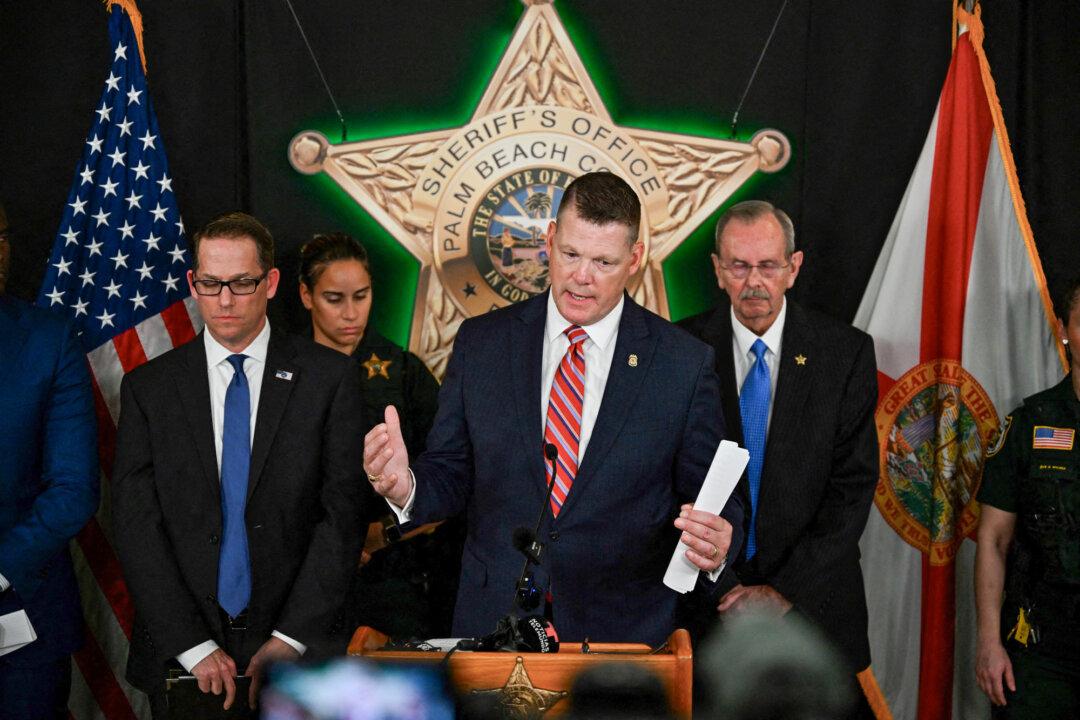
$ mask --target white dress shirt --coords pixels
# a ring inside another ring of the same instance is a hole
[[[732,334],[732,347],[734,356],[735,372],[740,394],[743,383],[756,361],[752,348],[756,340],[761,339],[767,347],[765,358],[770,374],[770,393],[767,426],[771,425],[771,418],[776,392],[783,330],[786,318],[786,297],[780,311],[773,323],[763,335],[759,336],[739,322],[732,308],[731,312]]]
[[[203,333],[210,393],[213,432],[220,480],[220,472],[222,451],[225,399],[228,387],[234,377],[234,369],[227,359],[234,353],[219,343],[208,330]],[[265,370],[270,334],[270,325],[268,319],[259,334],[240,354],[247,356],[243,364],[244,372],[248,382],[250,402],[250,422],[251,442],[253,442],[263,375]],[[177,660],[189,673],[195,665],[220,647],[214,640],[208,640],[176,656]],[[272,635],[287,643],[302,655],[306,650],[305,645],[274,630]]]

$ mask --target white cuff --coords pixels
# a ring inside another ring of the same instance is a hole
[[[724,562],[715,570],[705,573],[705,574],[709,581],[715,583],[718,579],[727,565],[727,559],[725,558]]]
[[[176,660],[183,666],[186,672],[191,673],[192,669],[200,662],[220,647],[217,644],[214,640],[208,640],[176,656]]]
[[[9,581],[0,573],[0,592],[6,591],[10,586]]]
[[[404,506],[400,508],[388,499],[386,501],[388,505],[396,517],[399,523],[403,524],[408,522],[412,519],[411,515],[415,499],[417,485],[415,476],[410,467],[409,473],[412,484],[411,490]]]
[[[272,636],[277,638],[289,645],[298,652],[301,656],[306,652],[307,646],[275,630],[271,634]]]

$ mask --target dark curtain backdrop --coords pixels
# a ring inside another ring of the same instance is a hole
[[[927,132],[950,55],[949,0],[882,0],[874,2],[791,0],[740,117],[740,136],[771,126],[786,133],[794,147],[794,160],[779,174],[757,177],[733,198],[765,197],[790,211],[808,259],[794,293],[802,301],[847,320],[853,316]],[[416,268],[409,255],[327,179],[296,174],[285,159],[288,141],[299,130],[320,129],[336,143],[341,132],[286,6],[278,0],[188,3],[142,0],[150,86],[174,179],[174,188],[189,231],[224,210],[243,209],[265,221],[276,236],[286,283],[271,313],[292,325],[302,319],[295,291],[295,255],[302,241],[316,231],[343,229],[364,238],[373,256],[376,278],[375,324],[403,343],[412,305]],[[517,0],[456,0],[449,2],[309,0],[295,3],[347,119],[352,140],[461,125],[468,120],[524,8]],[[0,16],[0,71],[3,81],[0,121],[0,193],[16,233],[11,293],[34,298],[111,58],[104,11],[98,0],[26,3],[3,0]],[[730,119],[781,0],[678,2],[631,0],[557,0],[556,8],[617,124],[727,137]],[[1036,241],[1052,285],[1077,271],[1080,247],[1076,241],[1080,124],[1072,117],[1080,103],[1080,4],[1040,0],[985,0],[986,45],[1011,136]],[[669,281],[692,289],[672,310],[676,317],[705,308],[715,295],[707,258],[712,228],[703,225],[666,264]]]

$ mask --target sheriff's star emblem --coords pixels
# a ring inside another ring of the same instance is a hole
[[[514,720],[537,720],[568,694],[567,692],[542,689],[534,686],[524,666],[523,658],[519,656],[516,660],[515,666],[503,687],[490,690],[473,690],[472,693],[478,695],[496,695],[499,715]]]
[[[775,130],[761,130],[747,143],[624,127],[612,120],[550,2],[525,0],[526,10],[471,120],[464,127],[365,141],[332,145],[320,132],[302,131],[290,143],[289,158],[296,170],[309,174],[325,172],[408,250],[421,264],[409,345],[441,377],[458,327],[463,319],[542,293],[548,285],[548,260],[543,239],[567,184],[580,174],[601,169],[618,173],[636,189],[643,203],[642,238],[647,258],[628,288],[636,301],[665,317],[669,314],[662,262],[743,183],[758,170],[772,172],[784,167],[791,153],[787,139]]]
[[[389,380],[388,368],[393,362],[389,360],[384,360],[380,358],[373,352],[368,360],[361,364],[368,372],[367,379],[374,379],[377,375]]]

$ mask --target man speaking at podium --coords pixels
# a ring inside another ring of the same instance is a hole
[[[550,503],[538,536],[547,548],[535,581],[546,593],[553,622],[563,640],[662,643],[675,627],[678,594],[662,585],[665,569],[682,530],[690,561],[703,570],[698,589],[712,591],[730,553],[737,553],[742,541],[742,505],[734,498],[719,516],[690,509],[724,431],[712,349],[636,304],[624,290],[641,265],[644,248],[638,237],[640,203],[630,186],[610,172],[583,175],[569,185],[546,237],[551,290],[533,299],[465,321],[460,327],[439,398],[439,410],[424,453],[410,464],[394,408],[365,438],[365,469],[376,491],[386,497],[403,522],[426,523],[467,510],[468,527],[452,632],[459,637],[487,635],[510,608],[514,585],[524,560],[511,543],[516,527],[532,526],[541,508]],[[545,447],[555,445],[556,483],[547,501],[550,466],[545,460]]]

